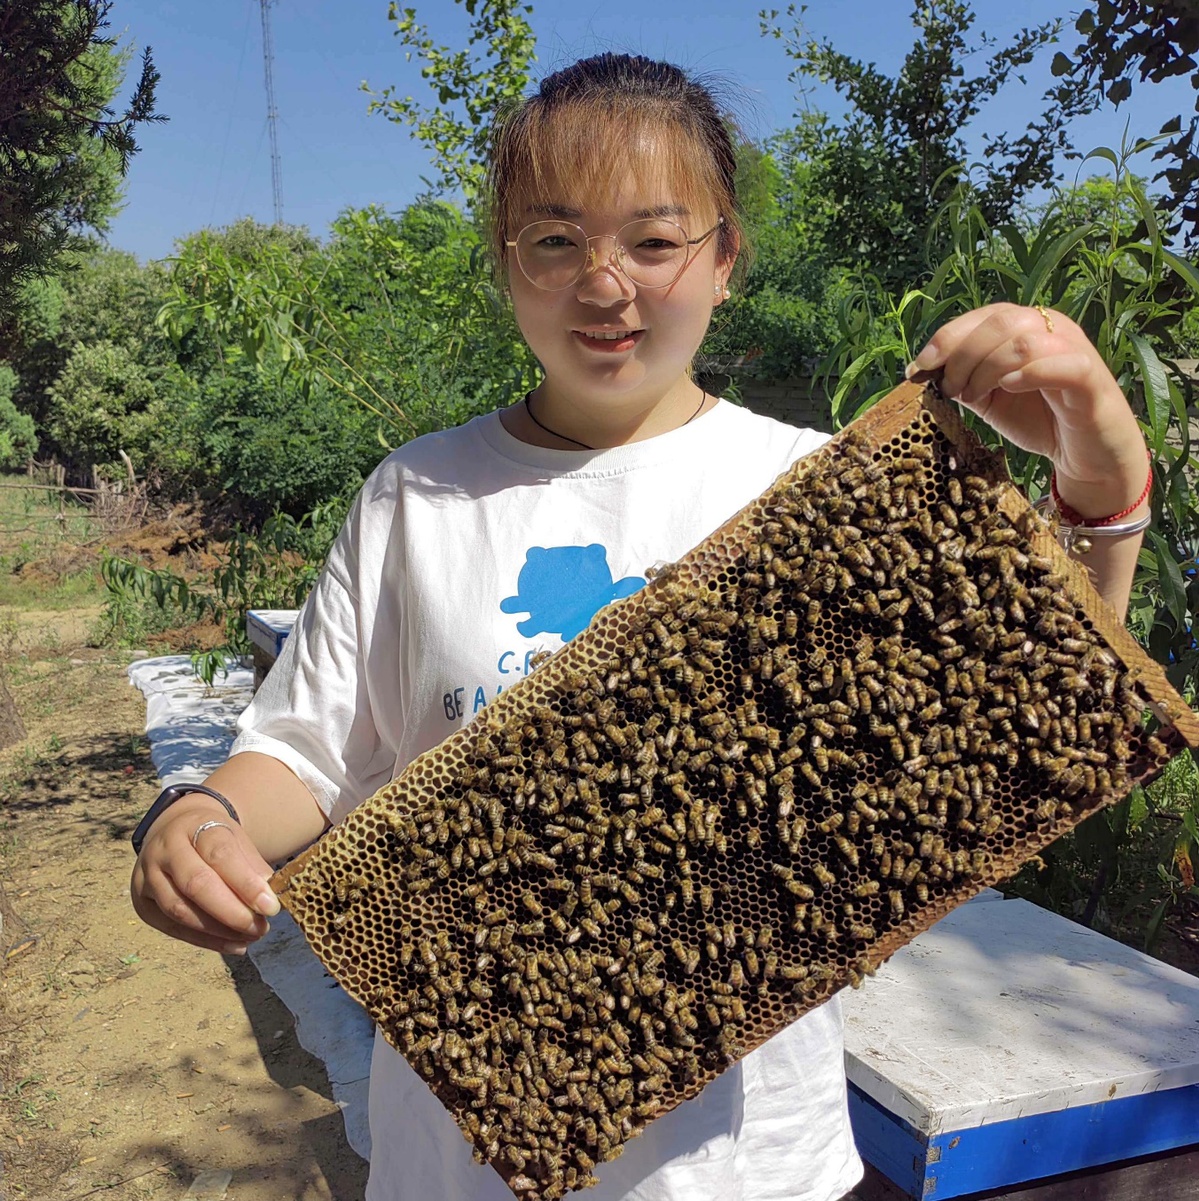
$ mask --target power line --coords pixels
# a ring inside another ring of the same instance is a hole
[[[256,164],[258,154],[261,149],[262,143],[267,131],[267,122],[264,120],[260,128],[258,138],[253,153],[247,161],[246,171],[234,210],[236,214],[241,215],[243,211],[242,207],[249,184],[251,175]]]
[[[227,150],[234,120],[237,114],[237,102],[250,29],[252,10],[247,6],[247,15],[233,93],[233,97],[222,145],[217,177],[209,219],[209,226],[214,222],[216,208],[219,201]]]
[[[260,0],[263,35],[263,50],[265,82],[267,95],[267,118],[270,134],[272,183],[274,206],[274,219],[276,224],[283,224],[281,165],[278,144],[278,112],[276,107],[273,78],[273,50],[270,27],[269,10],[272,0]]]

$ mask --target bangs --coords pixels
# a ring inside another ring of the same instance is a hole
[[[699,218],[716,209],[717,181],[704,147],[673,124],[631,111],[586,112],[572,105],[531,123],[507,178],[511,181],[507,195],[498,197],[506,229],[513,232],[533,218],[528,213],[529,207],[552,204],[582,211],[631,184],[648,205],[675,205]]]
[[[702,133],[685,112],[667,110],[620,98],[594,97],[551,106],[526,105],[498,124],[491,161],[490,223],[497,266],[506,260],[505,240],[538,217],[538,210],[550,206],[583,211],[630,185],[648,206],[669,205],[687,212],[669,215],[693,237],[719,216],[725,217],[717,250],[724,255],[735,253],[740,232],[734,204]]]

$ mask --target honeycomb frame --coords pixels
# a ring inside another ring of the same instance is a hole
[[[1199,722],[1006,475],[931,385],[905,384],[816,451],[641,591],[600,611],[584,631],[273,876],[272,885],[327,968],[438,1095],[476,1151],[520,1198],[550,1200],[594,1182],[593,1167],[620,1154],[625,1142],[786,1025],[874,969],[960,902],[1002,879],[1087,816],[1158,774],[1177,749],[1199,746]],[[1140,720],[1148,710],[1161,727],[1151,734]]]

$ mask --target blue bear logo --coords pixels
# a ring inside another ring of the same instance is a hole
[[[527,612],[530,616],[516,626],[522,637],[531,638],[543,633],[559,634],[564,641],[570,641],[587,626],[597,611],[612,601],[631,595],[646,584],[645,578],[633,576],[614,581],[606,557],[606,548],[599,543],[586,546],[530,547],[518,578],[518,593],[501,601],[500,608],[505,613]]]

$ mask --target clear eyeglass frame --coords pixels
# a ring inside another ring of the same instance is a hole
[[[683,273],[692,260],[692,248],[701,246],[726,222],[720,217],[709,230],[695,238],[689,238],[684,228],[671,221],[658,221],[673,226],[682,236],[682,243],[686,251],[679,263],[678,270],[669,280],[659,283],[643,283],[630,274],[626,265],[626,250],[621,238],[625,230],[653,219],[639,218],[620,227],[615,234],[587,235],[582,228],[570,222],[558,220],[546,220],[530,223],[517,232],[516,239],[505,239],[504,245],[512,252],[521,271],[533,286],[544,291],[562,291],[575,286],[586,273],[598,265],[600,257],[590,244],[606,239],[613,240],[615,265],[636,287],[663,288],[673,285]],[[518,246],[520,239],[530,230],[539,225],[551,225],[559,229],[576,230],[586,250],[576,275],[566,283],[549,287],[539,282],[529,273],[521,259]]]

